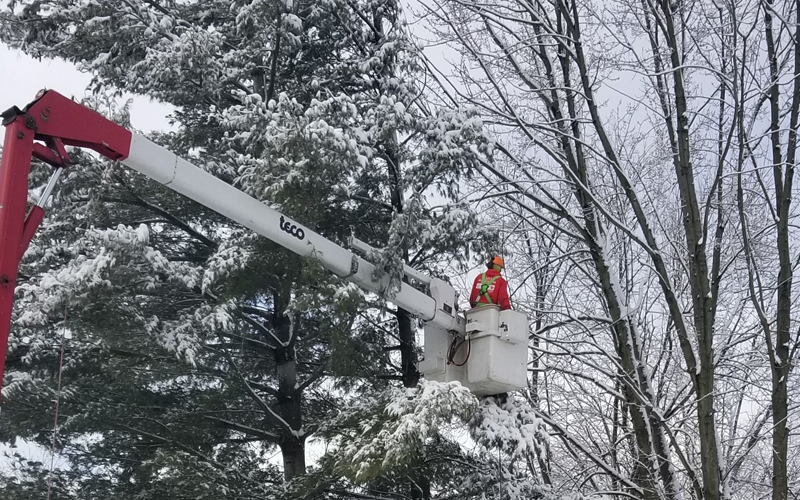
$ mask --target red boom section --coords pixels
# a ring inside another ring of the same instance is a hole
[[[33,130],[27,128],[23,120],[16,120],[7,126],[2,156],[0,160],[0,362],[0,377],[3,374],[10,328],[14,294],[20,259],[20,251],[25,217],[28,187],[28,181],[34,137]]]
[[[131,132],[89,109],[53,91],[40,92],[36,100],[22,110],[13,107],[2,114],[3,124],[7,127],[0,166],[0,388],[2,383],[10,329],[14,295],[20,261],[44,215],[43,207],[33,206],[27,215],[28,180],[33,156],[58,168],[67,168],[70,161],[63,145],[70,145],[92,149],[112,160],[122,160],[128,156],[131,142]],[[33,142],[42,141],[46,146]]]

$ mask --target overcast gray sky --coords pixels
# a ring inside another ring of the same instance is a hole
[[[15,106],[22,107],[32,100],[40,89],[45,88],[55,90],[69,97],[81,98],[85,95],[85,90],[91,79],[89,75],[79,72],[74,65],[61,60],[37,60],[0,43],[0,111]],[[166,117],[170,111],[168,107],[143,97],[135,97],[131,110],[131,119],[134,127],[144,132],[168,128]],[[0,144],[2,144],[4,134],[0,134]]]

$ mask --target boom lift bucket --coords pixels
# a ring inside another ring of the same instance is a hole
[[[527,388],[528,334],[528,320],[525,314],[511,310],[501,311],[498,305],[488,305],[468,310],[462,315],[458,311],[456,290],[448,283],[440,279],[428,277],[419,271],[406,265],[403,270],[407,278],[416,281],[427,288],[428,295],[436,301],[437,310],[458,316],[458,328],[448,328],[434,322],[425,322],[423,326],[424,342],[424,357],[417,368],[426,379],[442,382],[457,381],[479,396],[493,395]],[[366,243],[353,236],[350,239],[350,246],[366,255],[376,250]]]
[[[476,395],[493,395],[527,388],[528,334],[528,322],[525,314],[511,310],[501,311],[498,305],[486,305],[466,311],[466,334],[443,331],[434,325],[424,325],[424,358],[419,367],[420,371],[427,379],[445,382],[458,381]]]

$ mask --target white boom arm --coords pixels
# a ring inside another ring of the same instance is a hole
[[[374,265],[362,258],[232,186],[140,135],[133,133],[128,157],[121,163],[229,218],[301,256],[315,257],[327,269],[368,291],[380,293],[388,287],[388,277],[378,280],[373,279]],[[459,322],[451,301],[441,297],[433,298],[403,282],[400,290],[390,301],[428,322],[433,322],[447,330],[463,330],[463,321]]]

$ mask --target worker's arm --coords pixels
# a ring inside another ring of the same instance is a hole
[[[507,280],[503,279],[498,280],[499,289],[498,292],[498,304],[502,310],[507,310],[511,309],[510,297],[509,297]]]
[[[475,304],[478,297],[477,278],[473,283],[470,296],[469,303],[471,307],[475,307]]]

